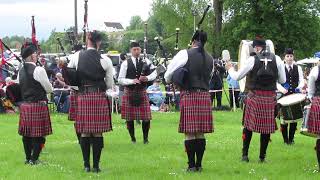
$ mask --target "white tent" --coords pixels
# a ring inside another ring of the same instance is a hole
[[[297,61],[298,66],[299,65],[314,64],[318,63],[320,60],[320,58],[313,57],[311,58],[307,58]]]

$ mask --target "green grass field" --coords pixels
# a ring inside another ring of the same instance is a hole
[[[316,172],[317,166],[314,148],[315,139],[296,134],[295,146],[287,146],[283,144],[281,135],[279,131],[271,136],[272,141],[269,146],[267,156],[267,164],[258,164],[259,146],[260,135],[254,133],[249,154],[250,163],[244,163],[240,162],[242,141],[241,137],[241,112],[214,112],[215,121],[215,133],[207,135],[207,147],[203,163],[203,173],[186,173],[187,161],[183,145],[184,135],[177,133],[179,113],[154,113],[150,133],[150,142],[147,146],[142,143],[141,125],[136,125],[137,143],[132,145],[124,123],[118,115],[113,115],[113,131],[104,135],[105,147],[102,154],[101,163],[102,173],[96,174],[83,172],[81,152],[74,131],[73,122],[68,121],[66,115],[52,114],[53,135],[48,136],[45,150],[40,157],[42,164],[36,166],[24,165],[24,153],[21,138],[17,133],[18,115],[0,115],[0,179],[100,179],[300,179],[320,179],[320,174]]]

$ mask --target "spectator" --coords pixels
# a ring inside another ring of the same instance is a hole
[[[215,98],[217,102],[217,109],[222,109],[222,103],[221,105],[222,97],[223,81],[223,77],[226,70],[225,69],[222,63],[219,59],[215,59],[214,62],[214,72],[210,81],[209,88],[211,88],[209,89],[217,92],[210,92],[211,98],[211,100],[215,107]]]
[[[240,89],[238,81],[232,79],[230,75],[227,76],[227,81],[229,89],[230,104],[230,108],[233,108],[234,102],[237,108],[241,107],[239,105],[239,92],[240,94],[239,87]],[[234,100],[233,98],[234,96]]]
[[[154,81],[153,85],[149,86],[147,90],[148,94],[149,100],[159,108],[160,108],[160,107],[164,101],[164,98],[160,88],[160,80],[155,80],[157,81]]]
[[[63,113],[68,113],[70,105],[70,93],[68,89],[68,85],[65,83],[61,73],[57,73],[56,75],[56,79],[54,83],[54,89],[55,87],[54,94],[54,100],[57,107],[57,111]],[[56,89],[57,88],[59,89]]]

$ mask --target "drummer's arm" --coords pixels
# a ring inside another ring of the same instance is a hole
[[[240,80],[246,76],[249,72],[250,71],[253,69],[255,61],[254,57],[249,57],[246,64],[243,65],[245,66],[243,66],[237,71],[235,71],[233,67],[232,67],[228,69],[228,67],[227,67],[229,75],[230,75],[232,79],[237,80],[237,81]]]
[[[278,72],[278,83],[282,84],[286,82],[286,79],[285,66],[282,60],[280,59],[282,58],[277,57],[276,60]]]
[[[298,67],[299,81],[298,87],[297,88],[301,91],[305,85],[304,80],[302,68],[299,66]]]
[[[289,91],[282,86],[282,85],[277,82],[277,90],[283,94],[285,94]]]
[[[170,83],[171,81],[172,76],[174,72],[175,71],[179,68],[184,66],[187,62],[188,61],[188,57],[187,50],[181,50],[174,56],[172,60],[168,66],[165,74],[164,77],[167,83]]]
[[[314,68],[313,68],[310,73],[308,83],[308,98],[310,99],[314,96],[315,90],[315,83],[317,79],[318,75],[318,67]]]
[[[134,79],[130,79],[126,78],[126,76],[128,65],[127,61],[124,61],[121,65],[119,73],[118,81],[120,85],[124,85],[125,86],[135,84],[134,81]]]

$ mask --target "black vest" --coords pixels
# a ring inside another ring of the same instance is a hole
[[[80,83],[79,90],[84,89],[84,87],[100,88],[99,89],[99,90],[104,91],[106,90],[106,85],[104,80],[106,72],[105,71],[102,66],[100,61],[101,57],[101,55],[96,50],[92,49],[84,51],[81,51],[79,55],[79,59],[77,71],[77,75]]]
[[[134,66],[132,58],[131,58],[127,60],[127,67],[126,78],[131,79],[139,79],[140,75],[142,75],[146,76],[150,74],[150,70],[149,67],[146,62],[142,61],[142,59],[139,59],[138,64],[136,64],[136,67]],[[125,87],[133,88],[138,87],[143,88],[147,85],[146,84],[143,84],[139,85],[129,85]]]
[[[254,56],[255,60],[254,66],[247,76],[246,81],[246,87],[250,90],[262,90],[271,91],[276,90],[276,82],[278,78],[278,71],[277,66],[276,59],[275,55],[271,53],[268,53],[264,56],[260,56],[256,55]],[[273,60],[267,64],[267,68],[265,68],[264,62],[260,61],[262,59],[267,58]],[[265,74],[267,73],[268,75]]]
[[[313,96],[320,96],[320,66],[318,66],[318,77],[315,83],[315,95]]]
[[[33,78],[33,74],[36,67],[35,65],[29,63],[25,63],[24,65],[19,72],[19,82],[21,90],[22,100],[28,102],[35,102],[47,100],[46,93],[45,89],[42,87],[40,83]]]
[[[188,89],[200,89],[209,90],[209,85],[211,77],[211,74],[213,66],[213,59],[209,54],[205,52],[204,56],[199,52],[197,48],[192,48],[187,51],[188,55],[188,60],[187,65],[188,71],[189,69],[188,75],[186,80]]]
[[[299,76],[298,67],[297,65],[293,65],[293,67],[290,74],[289,71],[287,68],[285,68],[286,76],[286,83],[288,83],[290,87],[289,86],[288,93],[289,94],[295,93],[295,89],[298,87],[299,81]]]

